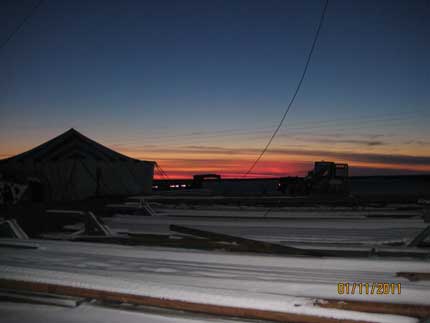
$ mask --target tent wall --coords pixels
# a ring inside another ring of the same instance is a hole
[[[45,143],[28,151],[8,159],[0,160],[0,173],[12,175],[17,174],[26,174],[38,178],[44,186],[44,196],[50,200],[78,200],[94,196],[149,194],[152,190],[152,184],[155,162],[137,160],[121,154],[106,147],[86,137],[75,130],[71,129]]]
[[[125,195],[148,194],[152,192],[152,182],[154,170],[154,164],[138,161],[125,161],[101,162],[89,159],[68,159],[54,162],[28,164],[30,163],[13,163],[16,165],[8,165],[7,169],[0,167],[0,172],[19,172],[23,170],[35,174],[41,180],[44,185],[45,189],[44,195],[51,200],[78,200],[98,195],[102,196],[111,195]],[[100,174],[98,178],[97,173]]]

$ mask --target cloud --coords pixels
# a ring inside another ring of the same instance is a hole
[[[413,155],[394,153],[383,153],[364,151],[340,150],[310,149],[310,147],[288,145],[288,146],[270,149],[263,159],[257,165],[255,172],[269,176],[304,176],[313,166],[313,162],[319,160],[328,160],[349,163],[352,175],[384,175],[407,174],[430,172],[430,155]],[[239,148],[217,145],[194,145],[190,144],[177,147],[157,145],[115,146],[122,152],[135,158],[157,160],[171,177],[188,177],[198,173],[218,173],[228,177],[240,177],[260,152],[260,148],[239,147]],[[385,143],[375,140],[341,138],[333,141],[360,144],[366,147],[383,145]],[[323,138],[322,142],[330,142],[329,138]],[[258,177],[257,173],[253,176]]]
[[[428,172],[414,170],[402,168],[389,168],[373,167],[369,167],[353,166],[351,167],[350,168],[350,176],[381,176],[386,175],[384,176],[397,175],[413,175],[428,174]]]
[[[430,156],[421,156],[397,154],[362,153],[347,151],[336,151],[314,150],[304,149],[276,148],[274,149],[270,149],[268,154],[284,155],[287,159],[291,156],[307,156],[313,159],[331,158],[335,160],[341,160],[361,162],[390,164],[419,165],[430,166]],[[257,155],[262,150],[254,148],[226,148],[215,146],[183,146],[176,148],[167,150],[169,152],[175,152],[179,155],[184,154],[201,154],[224,155]],[[165,149],[159,149],[160,152],[166,152]]]
[[[325,138],[327,139],[315,139],[312,141],[316,142],[332,144],[351,144],[358,145],[375,146],[379,146],[384,145],[387,143],[377,140],[369,140],[349,139],[329,139]]]
[[[367,153],[361,153],[346,151],[327,151],[313,150],[287,149],[276,149],[271,151],[283,154],[289,154],[307,156],[322,158],[327,157],[332,157],[336,159],[340,159],[350,161],[376,163],[389,164],[420,165],[430,166],[430,156],[420,156],[397,154],[389,154]]]
[[[411,145],[409,144],[424,145],[430,145],[430,141],[422,140],[407,140],[409,141],[405,141],[404,144]]]

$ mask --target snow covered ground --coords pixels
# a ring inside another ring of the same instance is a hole
[[[354,244],[376,245],[388,242],[396,242],[407,241],[411,239],[428,225],[418,216],[411,218],[366,217],[362,211],[337,211],[331,213],[327,210],[322,212],[312,211],[275,211],[263,216],[268,211],[228,210],[177,210],[167,209],[158,216],[150,217],[127,215],[117,215],[111,218],[104,218],[105,223],[114,231],[123,232],[170,233],[169,226],[173,224],[259,240],[283,243],[331,243]]]
[[[292,207],[288,206],[280,207],[237,206],[223,205],[191,205],[185,204],[173,205],[157,203],[150,203],[157,211],[174,216],[189,216],[242,217],[249,217],[290,218],[318,218],[322,217],[327,218],[350,217],[361,218],[367,217],[390,216],[394,217],[405,216],[420,216],[423,212],[419,209],[410,209],[411,205],[392,205],[385,207],[342,207],[338,206],[334,207],[324,206],[308,206]]]
[[[245,254],[231,254],[220,252],[205,252],[189,250],[151,247],[135,247],[89,243],[31,240],[27,243],[38,244],[39,249],[27,249],[8,247],[2,247],[0,255],[0,278],[59,284],[163,298],[210,304],[323,316],[328,317],[361,320],[372,322],[417,322],[417,319],[394,315],[361,313],[343,310],[321,308],[314,305],[314,299],[370,300],[377,302],[430,305],[430,282],[424,281],[412,282],[400,277],[395,277],[397,272],[404,271],[427,272],[430,266],[429,261],[405,260],[358,259],[260,256]],[[390,282],[402,284],[402,294],[386,295],[339,295],[337,291],[338,282]],[[4,240],[8,245],[13,244],[13,240]]]
[[[70,308],[33,304],[30,306],[27,304],[8,302],[0,302],[0,310],[1,318],[4,322],[13,323],[44,323],[48,322],[65,323],[86,323],[90,322],[95,323],[117,323],[121,322],[134,323],[204,323],[208,322],[219,323],[223,322],[228,323],[239,322],[236,320],[231,320],[209,317],[199,318],[195,318],[191,315],[182,315],[182,318],[176,313],[152,313],[145,309],[143,311],[109,308],[87,304],[84,304],[76,308]]]
[[[93,243],[41,240],[17,241],[3,238],[0,242],[0,278],[61,285],[212,305],[236,307],[342,319],[392,323],[419,322],[416,318],[397,315],[375,314],[346,310],[323,308],[315,304],[318,300],[366,301],[430,306],[430,281],[411,281],[397,276],[397,272],[414,272],[429,273],[430,259],[392,258],[328,258],[260,255],[141,246],[136,247]],[[404,210],[396,208],[346,208],[290,207],[270,209],[255,207],[203,206],[193,209],[185,205],[180,208],[168,208],[157,205],[158,216],[117,215],[103,220],[117,234],[128,232],[175,234],[168,229],[172,224],[259,240],[312,248],[368,248],[390,242],[407,242],[427,226],[418,210]],[[71,309],[32,305],[23,309],[21,304],[0,302],[0,316],[9,322],[42,321],[74,322],[78,321],[177,322],[231,322],[220,318],[180,317],[156,313],[134,312],[96,306],[87,303]],[[401,284],[401,293],[383,295],[360,293],[339,295],[337,283],[388,283]]]

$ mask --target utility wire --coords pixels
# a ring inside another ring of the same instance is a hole
[[[156,166],[160,173],[163,178],[164,176],[166,180],[169,180],[169,176],[167,174],[161,167],[157,162],[156,165]]]
[[[270,138],[268,142],[260,154],[247,171],[242,177],[245,177],[252,172],[256,165],[260,160],[266,152],[280,129],[300,89],[309,66],[311,58],[315,48],[325,16],[326,11],[328,4],[328,0],[326,0],[320,19],[318,27],[311,47],[310,51],[308,55],[304,69],[298,84],[294,93],[277,127]]]
[[[278,124],[270,124],[260,127],[254,127],[252,131],[248,128],[225,129],[214,131],[197,131],[184,133],[180,133],[175,135],[158,135],[156,133],[138,130],[130,134],[127,139],[119,142],[109,140],[117,135],[114,134],[108,134],[103,138],[107,138],[111,144],[120,144],[147,141],[151,143],[165,143],[165,139],[173,139],[182,141],[186,138],[196,139],[218,137],[248,135],[256,133],[273,133],[273,127]],[[389,113],[370,115],[363,115],[355,117],[343,118],[334,118],[316,121],[296,122],[294,126],[283,127],[279,130],[315,129],[320,128],[332,127],[338,125],[346,125],[350,124],[357,125],[360,121],[368,124],[381,122],[404,121],[412,119],[417,119],[422,121],[423,117],[428,118],[430,115],[425,111],[418,110],[413,112]],[[166,142],[172,142],[170,140]]]
[[[33,7],[31,10],[21,23],[17,27],[6,39],[0,46],[0,51],[3,50],[3,49],[9,42],[22,28],[25,24],[33,15],[39,7],[40,7],[44,0],[39,0]]]
[[[160,175],[163,179],[164,178],[164,174],[163,173],[160,169],[158,163],[157,162],[155,163],[156,169],[158,171],[159,177]]]
[[[207,135],[201,135],[192,137],[186,136],[177,136],[176,138],[164,137],[157,138],[153,137],[135,137],[120,141],[121,142],[106,140],[110,144],[115,145],[119,144],[124,145],[140,143],[139,147],[145,148],[146,145],[173,144],[183,144],[184,140],[186,140],[187,144],[194,143],[199,143],[205,140],[216,139],[226,137],[246,137],[245,140],[254,140],[254,138],[261,139],[267,138],[267,134],[272,133],[273,129],[261,128],[262,130],[245,131],[233,133],[217,134],[208,133]],[[303,130],[308,132],[309,135],[320,135],[320,132],[314,133],[314,130],[320,130],[329,129],[335,131],[340,131],[356,129],[372,129],[379,125],[393,125],[409,127],[412,125],[404,122],[408,120],[416,122],[424,120],[415,118],[398,118],[366,120],[361,124],[359,123],[359,119],[353,122],[340,122],[333,120],[330,124],[328,123],[317,125],[313,125],[306,123],[296,123],[296,126],[286,127],[282,127],[283,132],[279,133],[278,136],[292,133],[296,134]],[[205,141],[205,145],[209,142]]]

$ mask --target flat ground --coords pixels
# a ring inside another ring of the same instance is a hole
[[[418,322],[417,317],[337,309],[322,308],[317,303],[329,300],[358,301],[396,304],[400,306],[419,305],[430,309],[430,280],[411,281],[396,274],[400,272],[428,273],[430,266],[429,258],[364,257],[356,258],[260,255],[248,253],[235,253],[220,251],[198,251],[189,249],[41,240],[17,241],[1,239],[0,279],[16,280],[92,289],[187,302],[298,314],[329,318],[359,320],[369,322]],[[191,208],[186,206],[154,205],[157,213],[154,217],[131,215],[117,215],[103,219],[119,237],[126,232],[161,233],[173,236],[180,234],[169,231],[169,225],[174,224],[221,233],[294,246],[318,248],[322,246],[336,249],[380,247],[390,249],[405,250],[404,246],[388,246],[407,242],[427,226],[418,210],[399,207],[369,208],[283,208],[273,209],[217,206]],[[4,317],[33,321],[33,314],[40,320],[56,320],[68,312],[71,318],[103,320],[106,315],[111,319],[150,322],[172,322],[172,316],[144,311],[123,312],[86,303],[73,309],[44,311],[42,305],[30,305],[23,310],[20,306],[0,302],[0,314]],[[401,293],[396,292],[383,295],[361,292],[339,294],[338,283],[388,283],[401,284]],[[185,322],[209,321],[192,315],[179,318]],[[427,248],[407,248],[424,252]],[[23,245],[37,248],[18,248]]]

